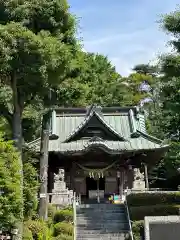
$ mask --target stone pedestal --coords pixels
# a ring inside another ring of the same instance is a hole
[[[145,189],[145,185],[144,174],[140,172],[141,171],[137,168],[135,168],[134,171],[134,175],[133,186],[133,190],[141,190]]]
[[[58,174],[54,174],[54,188],[52,192],[52,198],[51,203],[57,205],[70,205],[72,203],[73,195],[73,191],[70,191],[66,186],[66,184],[64,180],[64,170],[62,169],[60,169]]]

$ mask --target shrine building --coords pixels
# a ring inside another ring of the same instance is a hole
[[[71,190],[85,198],[94,198],[98,189],[101,199],[113,193],[122,195],[125,189],[141,189],[148,188],[148,178],[147,171],[158,162],[169,147],[161,140],[149,135],[146,130],[145,117],[144,112],[136,107],[101,107],[93,105],[88,108],[62,108],[51,110],[51,117],[49,145],[48,188],[48,192],[51,193],[54,186],[54,173],[58,173],[59,169],[64,169],[66,186]],[[40,138],[28,144],[37,151],[40,151]]]

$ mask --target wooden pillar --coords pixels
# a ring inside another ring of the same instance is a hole
[[[76,191],[75,186],[75,180],[76,166],[74,162],[72,162],[72,164],[70,172],[70,189],[74,191],[75,192]]]
[[[147,164],[144,164],[144,168],[145,180],[145,185],[148,190],[149,188],[149,184],[148,175]]]
[[[121,169],[120,172],[120,182],[119,193],[122,198],[124,187],[124,169]]]
[[[43,119],[42,131],[41,138],[40,157],[40,194],[39,213],[39,217],[44,220],[47,220],[47,213],[48,195],[47,189],[48,181],[48,158],[49,140],[49,120],[46,115]]]
[[[117,171],[117,179],[116,177],[117,181],[117,190],[119,196],[120,194],[120,183],[121,173],[118,169]]]

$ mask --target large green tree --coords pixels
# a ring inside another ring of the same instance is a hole
[[[1,56],[0,65],[0,71],[1,83],[11,88],[12,94],[12,101],[13,111],[12,113],[7,109],[8,114],[12,116],[12,120],[13,138],[16,142],[19,149],[21,149],[22,135],[21,126],[22,116],[25,106],[31,101],[35,101],[36,97],[47,95],[49,88],[59,84],[62,80],[70,60],[70,54],[67,46],[47,33],[43,32],[38,35],[36,35],[20,24],[14,23],[9,24],[0,26],[0,52]]]
[[[48,35],[60,42],[62,51],[56,54],[63,62],[63,57],[66,55],[67,51],[63,49],[65,45],[69,48],[69,52],[73,55],[76,53],[77,47],[75,34],[76,30],[75,18],[69,11],[69,6],[66,0],[41,0],[37,1],[29,0],[22,1],[10,0],[5,1],[0,1],[0,21],[1,25],[7,25],[12,21],[20,24],[36,35],[45,35],[41,38],[46,38]],[[47,79],[43,84],[44,86],[41,91],[32,92],[32,88],[36,89],[36,83],[40,91],[42,81],[38,82],[37,78],[39,78],[34,71],[33,68],[37,68],[37,60],[29,69],[25,74],[26,69],[18,71],[24,72],[24,77],[26,73],[26,85],[21,83],[21,89],[23,84],[24,85],[23,90],[25,97],[28,91],[28,96],[23,101],[25,111],[26,110],[25,114],[22,113],[24,119],[23,123],[23,127],[25,130],[25,137],[30,138],[27,132],[28,124],[34,122],[34,114],[30,114],[30,109],[37,111],[37,105],[42,110],[44,106],[44,103],[50,105],[49,98],[49,88],[53,86],[57,79],[58,74],[58,81],[63,79],[65,75],[65,67],[69,66],[70,59],[63,65],[62,61],[59,66],[57,66],[57,62],[52,62],[57,60],[53,59],[52,52],[56,50],[57,44],[51,46],[49,59],[46,59],[46,64],[52,59],[48,71],[44,75],[44,76],[48,74],[49,80],[54,84],[47,84]],[[9,88],[9,84],[5,85],[7,82],[3,81],[3,85],[0,89],[1,116],[2,114],[10,124],[10,126],[13,126],[11,119],[14,110],[13,94],[12,87]],[[6,98],[3,98],[5,94],[3,90],[8,87],[8,94],[6,94]],[[23,63],[23,55],[19,56]],[[7,110],[7,106],[11,108],[11,112]],[[29,76],[30,70],[32,70],[31,77]],[[52,75],[57,72],[56,76]],[[4,80],[4,76],[0,78]],[[13,133],[15,134],[15,130],[13,129]],[[50,43],[43,43],[47,45]],[[26,54],[28,54],[27,50]]]
[[[160,61],[159,67],[161,71],[161,77],[159,77],[159,99],[158,97],[159,104],[157,109],[155,109],[155,114],[153,115],[153,119],[151,119],[151,124],[156,127],[153,130],[161,137],[168,138],[171,142],[170,149],[163,160],[160,164],[157,169],[157,174],[162,175],[165,179],[169,179],[178,174],[177,170],[180,166],[179,148],[180,146],[180,88],[180,8],[177,8],[177,10],[169,14],[166,14],[162,19],[162,27],[164,31],[165,31],[173,37],[173,40],[168,43],[173,47],[174,51],[169,54],[165,54],[161,56]],[[174,184],[179,184],[177,180]]]
[[[72,45],[76,45],[76,39],[75,35],[76,29],[75,19],[73,15],[69,11],[69,6],[67,0],[25,0],[21,1],[13,0],[0,0],[0,23],[4,25],[12,21],[19,22],[33,32],[37,34],[42,30],[50,32],[51,35],[59,37],[65,43]]]
[[[93,103],[99,104],[103,106],[126,106],[132,104],[130,91],[129,87],[125,84],[124,80],[119,73],[116,72],[115,68],[108,59],[108,58],[102,55],[93,53],[88,53],[80,52],[77,57],[76,62],[76,66],[69,76],[69,79],[63,82],[58,92],[59,97],[59,101],[62,105],[67,106],[85,106],[89,105]]]
[[[22,125],[22,121],[24,113],[28,114],[31,107],[39,104],[43,108],[44,102],[47,102],[49,94],[49,89],[59,85],[64,79],[66,74],[71,67],[71,63],[72,55],[76,52],[75,49],[76,40],[74,36],[75,29],[74,18],[68,11],[69,6],[66,1],[20,1],[10,0],[8,1],[0,1],[0,59],[0,73],[1,91],[0,96],[1,114],[6,120],[5,124],[8,123],[12,131],[12,137],[19,152],[22,152],[22,126],[25,128],[28,126],[27,121]],[[20,157],[19,161],[21,176],[21,200],[23,205],[23,167],[22,160]],[[9,93],[3,100],[3,89],[7,89]],[[20,229],[20,238],[22,231],[22,223]]]

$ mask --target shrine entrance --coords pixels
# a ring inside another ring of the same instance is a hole
[[[86,180],[86,196],[89,197],[89,191],[94,190],[99,190],[97,189],[105,191],[105,178],[94,179],[94,178],[87,177]]]
[[[100,178],[95,178],[87,177],[86,180],[86,198],[91,199],[97,199],[98,195],[100,198],[104,198],[105,190],[105,179],[104,177]]]

